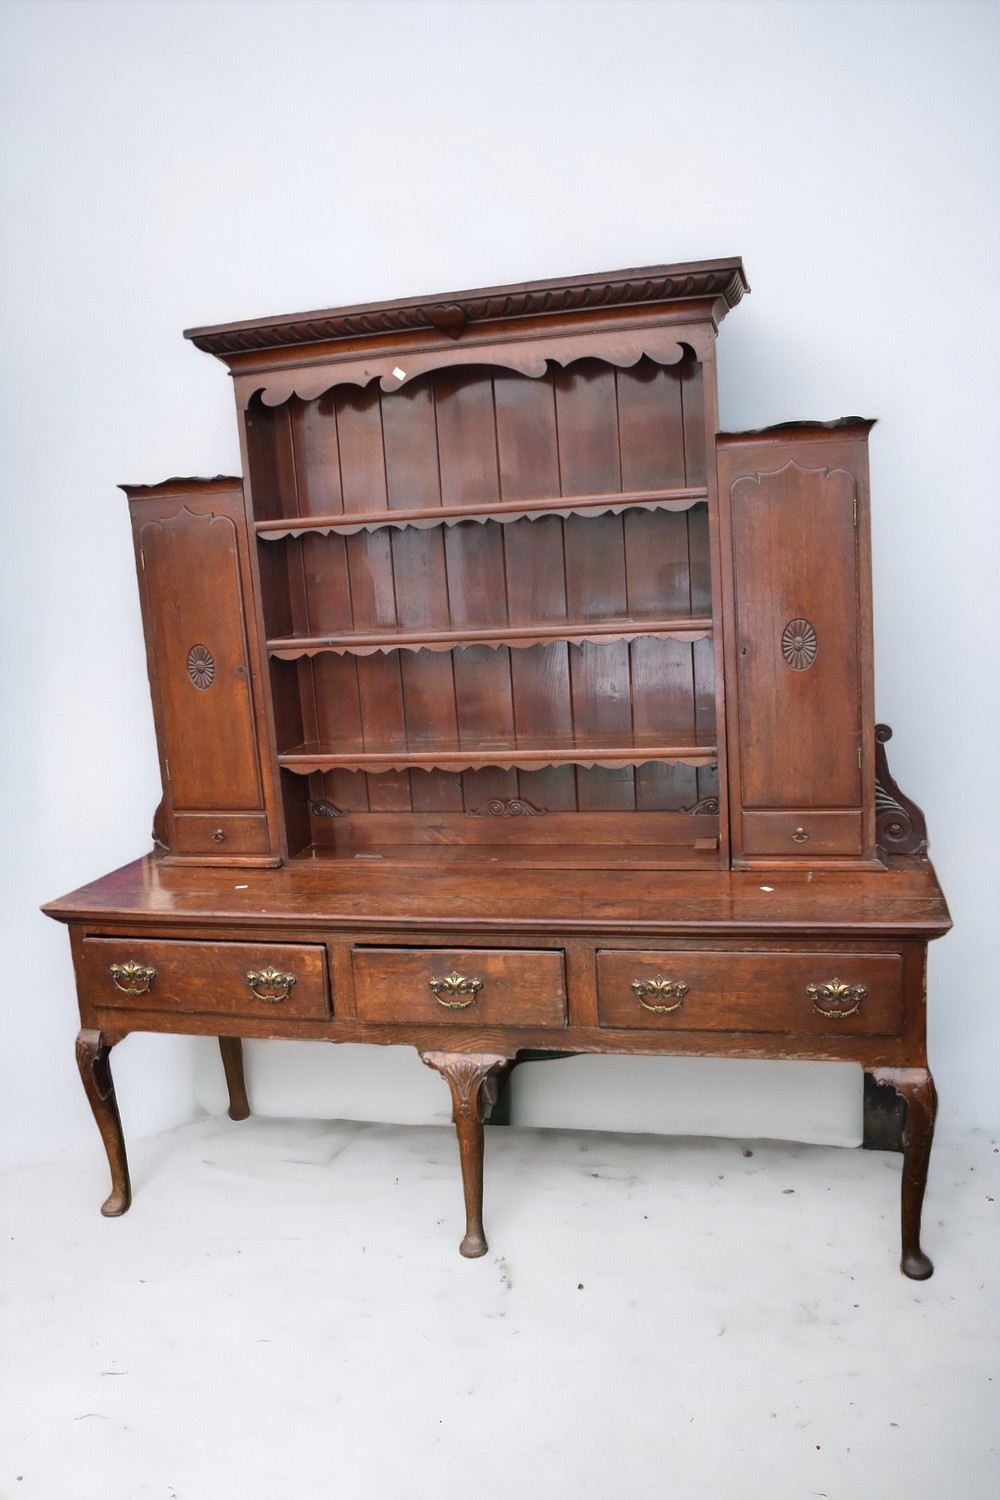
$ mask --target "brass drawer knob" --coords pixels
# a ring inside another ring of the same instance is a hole
[[[211,835],[213,841],[217,843],[223,842],[225,838],[225,833],[222,828],[218,828]]]
[[[142,965],[135,961],[129,961],[123,964],[111,964],[109,972],[115,987],[121,992],[135,996],[147,994],[157,974],[155,968]]]
[[[454,971],[444,979],[431,978],[428,985],[434,994],[438,1004],[445,1008],[454,1010],[467,1008],[473,1004],[483,987],[483,981],[476,977],[466,977]],[[461,996],[469,998],[456,998]]]
[[[660,975],[648,980],[634,979],[631,985],[640,1006],[648,1011],[659,1014],[669,1014],[680,1009],[689,988],[687,984],[669,980]],[[675,1003],[648,1003],[647,996],[660,1002],[671,998]]]
[[[297,983],[296,976],[291,973],[282,974],[270,966],[261,971],[247,971],[246,980],[255,997],[265,1003],[278,1004],[286,1000],[292,987]],[[268,991],[268,993],[261,993],[261,989]]]
[[[804,827],[798,826],[792,836],[793,841],[801,843],[807,841],[809,836]]]
[[[807,996],[811,999],[813,1011],[822,1016],[837,1019],[842,1019],[858,1013],[862,1002],[868,995],[867,987],[859,985],[848,985],[835,978],[824,984],[809,984],[806,989]]]

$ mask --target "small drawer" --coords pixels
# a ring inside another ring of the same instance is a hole
[[[267,821],[265,814],[219,814],[184,813],[174,815],[175,845],[173,852],[181,856],[211,856],[223,861],[226,857],[265,854],[269,852]]]
[[[775,953],[672,950],[657,952],[602,951],[597,954],[598,1004],[601,1026],[653,1030],[858,1034],[896,1035],[902,1022],[903,960],[899,953],[848,954],[822,951]]]
[[[352,956],[358,1017],[362,1020],[450,1025],[563,1027],[566,1023],[566,991],[563,953],[556,951],[494,950],[490,949],[456,950],[393,948],[355,948]]]
[[[810,811],[793,811],[743,812],[744,852],[749,856],[799,856],[808,859],[815,855],[859,856],[862,851],[861,811]]]
[[[279,1019],[324,1019],[330,1014],[325,949],[320,945],[214,943],[128,938],[85,938],[78,981],[81,999],[96,1007]]]

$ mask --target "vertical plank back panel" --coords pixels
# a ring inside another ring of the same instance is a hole
[[[321,653],[311,660],[315,695],[318,739],[326,743],[350,743],[361,744],[363,739],[363,724],[359,697],[357,663],[354,657]]]
[[[441,491],[439,478],[434,390],[430,377],[423,377],[405,385],[392,394],[380,394],[387,504],[390,509],[414,509],[441,505]]]
[[[508,623],[507,591],[504,564],[504,528],[495,522],[463,522],[444,529],[443,538],[446,559],[450,623],[456,628]]]
[[[399,653],[378,654],[356,658],[357,676],[361,717],[366,737],[373,742],[401,742],[405,736],[405,721]],[[368,778],[370,804],[373,811],[409,811],[411,807],[409,773],[404,770]]]
[[[686,482],[684,434],[680,366],[661,367],[644,357],[634,368],[618,371],[616,376],[621,460],[621,483],[624,490],[683,487]]]
[[[302,569],[306,608],[307,625],[294,627],[312,633],[350,631],[353,626],[351,602],[351,584],[348,566],[346,538],[335,533],[327,536],[311,533],[286,543],[291,568],[293,558],[298,558]]]
[[[499,498],[500,488],[497,462],[496,425],[493,401],[493,384],[490,372],[478,367],[441,371],[434,378],[441,503],[447,506],[488,503]]]
[[[344,510],[349,513],[383,511],[387,508],[387,498],[380,395],[377,382],[373,381],[367,387],[339,386],[335,394],[336,417],[339,445]]]
[[[690,607],[687,513],[630,511],[622,516],[627,582],[628,614],[638,617],[667,613],[685,614]]]
[[[684,430],[686,483],[692,487],[706,485],[709,459],[705,422],[705,384],[703,363],[693,359],[685,359],[680,366],[682,386],[682,399]]]
[[[613,368],[597,360],[584,358],[564,370],[558,370],[554,378],[558,431],[560,475],[563,494],[594,494],[621,489],[621,465],[618,436],[616,379]]]
[[[392,553],[392,532],[387,528],[373,532],[363,531],[344,538],[350,584],[353,628],[359,632],[389,628],[398,624],[396,608]]]
[[[537,380],[498,370],[494,380],[498,465],[502,499],[510,501],[522,499],[554,497],[561,493],[554,389],[551,373]]]
[[[309,402],[293,397],[288,405],[295,459],[295,471],[298,500],[297,513],[304,517],[342,513],[344,509],[335,397],[332,391]]]

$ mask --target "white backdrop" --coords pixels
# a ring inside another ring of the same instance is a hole
[[[37,914],[37,905],[144,852],[158,783],[126,506],[115,484],[239,470],[235,415],[225,368],[181,340],[183,326],[494,283],[742,253],[753,291],[724,324],[720,339],[722,424],[727,429],[855,413],[879,418],[872,440],[877,715],[895,726],[890,763],[903,788],[924,806],[957,931],[931,950],[931,1044],[945,1127],[996,1124],[997,743],[997,268],[998,7],[973,0],[704,0],[377,1],[237,0],[15,3],[6,4],[4,174],[7,244],[4,282],[4,880],[0,999],[3,1137],[13,1160],[98,1142],[71,1059],[77,1022],[66,933]],[[583,1060],[524,1071],[517,1118],[551,1123],[857,1139],[857,1070],[665,1061]],[[444,1089],[412,1052],[270,1045],[249,1049],[253,1100],[262,1112],[444,1119]],[[119,1097],[131,1135],[183,1121],[221,1102],[218,1060],[210,1043],[133,1036],[115,1054]]]

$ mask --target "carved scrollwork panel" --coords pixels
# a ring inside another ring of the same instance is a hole
[[[522,798],[494,798],[477,808],[469,810],[467,815],[475,817],[518,817],[545,816],[547,809],[537,807]]]

